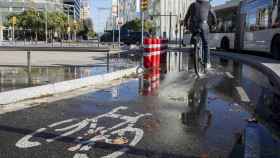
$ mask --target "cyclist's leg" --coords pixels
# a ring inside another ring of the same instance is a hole
[[[208,63],[210,63],[210,52],[209,54],[210,50],[209,52],[208,40],[209,28],[208,24],[203,24],[200,34],[202,40],[203,48],[203,59],[205,64]]]
[[[190,44],[193,46],[196,42],[196,41],[195,37],[197,33],[196,32],[192,32],[192,35],[190,40]]]

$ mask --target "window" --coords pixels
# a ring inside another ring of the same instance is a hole
[[[273,27],[277,24],[277,12],[280,10],[276,9],[280,7],[277,7],[279,3],[277,2],[280,0],[252,0],[242,6],[242,13],[246,14],[246,30],[249,31],[255,31],[267,29]],[[280,17],[279,19],[279,26],[280,24]]]
[[[261,8],[263,9],[259,9],[258,12],[257,21],[256,26],[258,30],[260,30],[264,29],[269,28],[269,9],[267,8]]]
[[[256,13],[252,12],[253,13],[247,13],[246,23],[246,27],[247,31],[256,31]]]

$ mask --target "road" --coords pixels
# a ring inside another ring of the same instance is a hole
[[[166,67],[159,74],[159,70],[154,70],[138,78],[133,78],[117,86],[95,92],[91,92],[75,97],[54,102],[46,102],[36,107],[0,115],[0,158],[28,158],[32,157],[53,158],[67,157],[72,158],[96,158],[101,157],[114,158],[118,157],[123,158],[152,158],[167,157],[174,158],[227,157],[233,154],[237,145],[238,135],[242,134],[248,123],[247,119],[257,115],[264,121],[267,119],[264,111],[269,111],[273,103],[268,101],[279,99],[279,95],[274,93],[267,77],[262,73],[250,66],[228,60],[214,59],[214,69],[210,70],[205,78],[199,79],[194,75],[190,56],[177,53],[170,53]],[[272,144],[268,144],[271,150],[280,151]],[[252,113],[252,108],[256,113]],[[279,115],[270,113],[275,116]]]

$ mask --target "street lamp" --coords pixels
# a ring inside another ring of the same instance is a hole
[[[75,9],[74,5],[64,4],[62,5],[65,6],[67,9],[67,24],[68,22],[67,26],[68,24],[67,29],[68,37],[68,41],[70,41],[71,36],[70,32],[71,34],[70,21],[70,8],[73,8],[73,16],[74,22],[76,20],[75,13]]]

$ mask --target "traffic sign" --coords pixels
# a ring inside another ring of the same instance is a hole
[[[124,21],[122,17],[118,17],[117,20],[117,25],[121,26],[122,24],[123,26]]]
[[[149,1],[150,0],[141,0],[141,9],[142,11],[146,11],[148,9]]]

